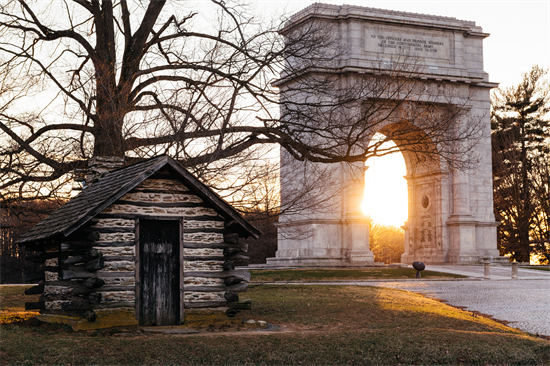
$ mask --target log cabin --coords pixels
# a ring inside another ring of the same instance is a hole
[[[250,300],[239,301],[239,293],[246,291],[250,275],[248,270],[235,269],[235,265],[247,265],[247,245],[239,242],[239,238],[257,237],[261,234],[229,204],[168,156],[162,156],[112,170],[116,165],[104,164],[103,172],[78,195],[23,235],[17,243],[26,247],[27,259],[40,263],[38,272],[25,274],[26,281],[37,285],[27,290],[25,294],[41,294],[40,301],[26,303],[27,310],[40,310],[39,320],[69,324],[75,329],[94,329],[127,325],[158,326],[186,325],[191,327],[212,324],[236,324],[243,320],[238,316],[241,310],[251,309]]]

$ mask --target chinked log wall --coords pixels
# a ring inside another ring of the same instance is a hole
[[[73,312],[94,319],[93,310],[115,308],[135,308],[136,294],[136,252],[138,243],[134,233],[137,218],[149,219],[159,217],[183,218],[183,249],[184,261],[181,267],[183,271],[184,303],[185,308],[217,307],[225,309],[242,307],[235,293],[246,291],[250,276],[248,271],[234,270],[234,264],[244,264],[249,260],[246,256],[247,246],[238,242],[238,235],[231,231],[231,222],[227,223],[213,208],[207,207],[201,199],[193,194],[179,181],[166,179],[148,179],[98,215],[90,225],[80,229],[60,245],[61,253],[60,258],[50,258],[45,260],[43,312],[48,313]]]

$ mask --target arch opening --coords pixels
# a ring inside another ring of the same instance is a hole
[[[442,224],[442,210],[441,181],[442,177],[441,166],[436,147],[422,131],[404,122],[386,126],[373,135],[370,144],[380,152],[395,151],[394,153],[379,157],[367,158],[366,165],[363,210],[371,219],[369,236],[370,248],[375,257],[375,261],[390,263],[401,262],[407,263],[419,259],[434,262],[444,262],[444,250],[448,245],[443,238],[443,233],[446,229]]]
[[[401,263],[401,257],[405,250],[405,234],[402,228],[408,218],[408,197],[407,182],[405,177],[407,170],[404,158],[401,152],[397,152],[380,157],[371,157],[366,162],[364,197],[362,208],[364,213],[370,218],[369,225],[369,237],[370,249],[373,253],[375,262],[394,263]],[[393,141],[386,141],[379,148],[383,150],[392,150],[397,148]],[[378,132],[373,137],[372,141],[384,141],[386,137]]]
[[[407,173],[406,165],[402,153],[398,151],[392,154],[380,157],[372,157],[366,161],[365,184],[364,198],[362,206],[363,212],[370,217],[373,221],[392,226],[400,227],[407,221],[408,215],[408,209],[407,182],[404,177]],[[390,149],[396,146],[394,142],[388,141],[381,145],[381,149]],[[372,140],[385,139],[384,135],[377,133]]]

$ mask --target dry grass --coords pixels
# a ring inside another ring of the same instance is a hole
[[[4,324],[28,319],[40,314],[37,312],[29,312],[25,311],[25,302],[31,302],[38,301],[39,295],[24,295],[24,291],[31,286],[18,286],[2,285],[0,288],[0,324]]]
[[[25,311],[25,302],[31,302],[38,301],[39,295],[25,295],[24,291],[33,286],[5,285],[0,285],[0,311],[10,311],[14,312]]]
[[[145,334],[136,327],[98,331],[74,332],[63,327],[37,322],[33,320],[1,325],[1,364],[51,365],[56,364],[101,365],[138,364],[225,365],[331,365],[364,364],[407,365],[411,364],[518,365],[549,365],[550,342],[529,335],[493,321],[405,291],[371,287],[337,286],[252,286],[247,294],[253,301],[253,311],[245,312],[245,316],[283,326],[279,332],[226,332],[179,336],[171,335]]]

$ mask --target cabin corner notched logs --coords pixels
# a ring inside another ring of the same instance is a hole
[[[180,308],[216,308],[233,317],[242,309],[250,309],[250,301],[239,302],[238,292],[245,292],[250,276],[248,270],[235,270],[235,265],[247,265],[247,245],[239,243],[239,234],[231,230],[236,226],[219,215],[217,211],[176,179],[146,179],[63,240],[27,244],[27,249],[34,250],[27,259],[43,264],[38,272],[27,274],[26,281],[40,281],[38,285],[26,290],[26,294],[43,294],[39,303],[26,303],[26,309],[40,309],[43,314],[76,315],[93,322],[97,319],[96,312],[109,309],[124,309],[132,311],[139,307],[139,280],[144,274],[139,272],[139,220],[180,220],[180,244],[179,266]],[[180,317],[178,322],[183,323],[184,319]]]

